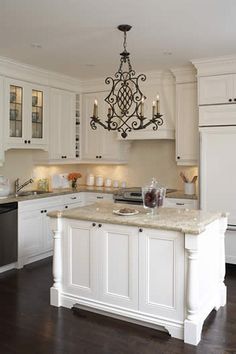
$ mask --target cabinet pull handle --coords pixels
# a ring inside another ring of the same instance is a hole
[[[102,228],[102,224],[98,224],[99,229],[101,226]]]
[[[141,228],[140,227],[139,232],[143,232],[143,229]]]
[[[186,204],[182,203],[177,202],[176,205],[179,205],[182,206]]]
[[[232,102],[232,99],[229,99],[229,102]]]
[[[94,228],[96,225],[96,223],[93,222],[92,225]]]
[[[72,201],[73,200],[77,199],[77,197],[71,197]]]
[[[104,197],[102,196],[98,196],[95,198],[99,199],[103,199]]]

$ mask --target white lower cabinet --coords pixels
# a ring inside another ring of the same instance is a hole
[[[181,233],[168,231],[148,229],[139,229],[135,227],[107,224],[102,224],[84,221],[72,220],[66,220],[65,233],[68,237],[62,238],[63,260],[63,292],[80,298],[80,304],[90,306],[92,300],[102,310],[116,308],[118,312],[123,309],[138,312],[140,316],[154,316],[180,321],[184,320],[184,238]]]
[[[18,267],[20,268],[27,264],[52,255],[53,241],[53,237],[49,225],[49,219],[47,216],[47,212],[54,210],[62,210],[63,206],[61,197],[53,197],[49,198],[45,198],[38,200],[33,200],[21,202],[18,203]]]
[[[184,317],[184,238],[181,233],[161,230],[152,230],[144,229],[139,236],[139,310],[145,313],[173,319],[183,321]]]
[[[64,285],[64,291],[90,299],[96,299],[98,292],[98,265],[96,251],[96,234],[94,231],[95,226],[90,222],[82,222],[78,223],[70,220],[66,225],[69,236],[68,238],[64,239],[63,246],[64,272],[63,271]]]
[[[86,204],[90,204],[103,199],[112,200],[113,196],[112,194],[104,193],[90,193],[79,192],[65,195],[32,200],[24,201],[18,203],[18,267],[20,268],[27,264],[52,255],[53,243],[53,236],[50,229],[49,220],[47,213],[56,210],[62,210],[80,207]]]

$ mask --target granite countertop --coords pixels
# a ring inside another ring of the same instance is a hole
[[[102,187],[90,186],[82,185],[77,187],[77,190],[67,189],[55,189],[49,192],[41,194],[24,196],[19,195],[18,197],[15,197],[15,195],[10,195],[6,198],[0,198],[0,204],[3,204],[13,202],[18,202],[30,200],[40,199],[50,197],[57,196],[79,192],[85,192],[104,193],[108,193],[112,194],[116,192],[120,188],[106,187]],[[190,199],[197,199],[197,195],[185,195],[183,191],[174,191],[176,192],[168,193],[167,197],[169,198]],[[28,190],[24,190],[25,193]]]
[[[205,230],[206,226],[215,220],[221,217],[221,213],[211,213],[195,210],[172,208],[159,208],[155,216],[147,215],[147,210],[139,206],[135,206],[135,209],[139,211],[138,215],[126,216],[115,215],[112,210],[117,210],[121,208],[127,208],[127,204],[116,204],[106,201],[104,201],[94,204],[61,212],[56,212],[56,211],[48,213],[49,217],[56,218],[60,217],[64,218],[82,220],[104,223],[148,228],[178,231],[184,233],[199,234]]]

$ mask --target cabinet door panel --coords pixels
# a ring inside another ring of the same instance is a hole
[[[138,303],[138,233],[136,228],[129,228],[118,226],[111,226],[105,225],[102,234],[102,255],[101,260],[102,268],[101,272],[102,282],[101,281],[102,287],[101,300],[107,303],[129,308],[137,309]]]
[[[31,212],[26,212],[22,213],[19,217],[19,257],[31,256],[39,254],[43,252],[43,242],[44,224],[43,215],[39,210],[35,210]]]
[[[175,232],[155,230],[144,230],[146,231],[139,236],[139,270],[140,274],[139,283],[139,310],[143,312],[150,313],[154,315],[161,316],[168,318],[174,318],[177,320],[183,320],[184,316],[184,238],[182,234]]]
[[[199,104],[201,105],[208,104],[212,104],[229,103],[229,99],[233,99],[233,92],[234,76],[232,75],[218,75],[220,76],[201,77],[199,80]]]
[[[93,230],[92,223],[88,222],[79,222],[68,221],[66,226],[69,236],[63,240],[63,261],[64,267],[65,289],[76,295],[88,298],[95,298],[97,291],[96,287],[97,269],[96,254],[95,252],[96,248]]]
[[[196,165],[198,161],[199,149],[198,117],[197,92],[197,83],[186,83],[184,84],[178,84],[176,90],[177,95],[176,99],[177,105],[177,115],[176,138],[176,160],[179,165]]]
[[[75,94],[73,93],[57,89],[51,89],[50,94],[51,105],[50,116],[50,151],[49,153],[50,159],[58,159],[60,160],[66,158],[75,158]]]

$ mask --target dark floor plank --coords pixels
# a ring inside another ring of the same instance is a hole
[[[51,258],[28,266],[19,271],[11,271],[0,275],[0,354],[181,354],[236,354],[236,266],[227,266],[227,273],[226,282],[228,289],[228,302],[226,307],[222,308],[217,312],[212,311],[205,322],[201,342],[197,347],[185,344],[181,341],[170,337],[169,334],[84,311],[81,311],[79,315],[75,314],[69,309],[53,307],[49,305],[49,289],[52,283],[51,270]]]

